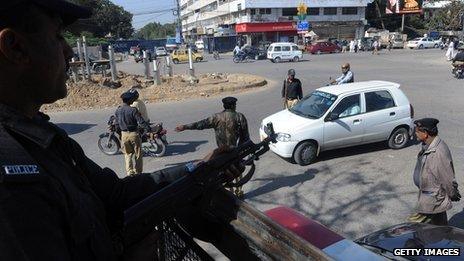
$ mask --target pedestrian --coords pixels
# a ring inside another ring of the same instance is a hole
[[[282,99],[283,99],[284,109],[288,109],[293,107],[298,101],[302,99],[303,96],[302,87],[301,81],[299,79],[295,78],[296,73],[294,69],[290,69],[289,71],[288,69],[287,77],[284,81],[283,86],[281,93]]]
[[[2,147],[0,151],[0,230],[0,260],[119,260],[135,251],[131,246],[122,247],[120,240],[124,211],[146,197],[184,176],[193,174],[190,170],[195,168],[201,161],[181,166],[121,179],[110,169],[101,167],[87,157],[79,144],[67,135],[64,130],[49,122],[50,118],[39,111],[42,105],[53,103],[65,97],[67,93],[66,83],[68,64],[73,55],[73,50],[64,39],[61,30],[79,18],[89,18],[91,14],[89,10],[63,0],[10,0],[0,2],[0,139]],[[214,238],[213,243],[224,239],[222,227],[211,222],[203,228]],[[195,211],[189,212],[191,220],[206,214],[191,204]],[[208,161],[227,151],[217,150],[202,159]],[[227,172],[237,176],[240,172],[232,166]],[[154,227],[148,226],[140,231],[152,234]],[[153,248],[143,250],[152,254],[151,260],[155,260]],[[208,215],[214,214],[210,208]],[[248,260],[243,258],[235,260]]]
[[[141,100],[139,98],[139,93],[135,88],[131,88],[129,91],[129,93],[133,95],[133,101],[131,105],[129,106],[136,108],[144,120],[145,122],[150,123],[150,119],[149,119],[145,103]]]
[[[358,46],[357,42],[358,42],[355,38],[353,45],[354,43],[354,52],[357,53],[358,51]]]
[[[342,42],[342,53],[345,53],[347,51],[347,47],[348,43],[345,38]]]
[[[448,46],[448,48],[446,54],[447,61],[451,61],[453,59],[454,55],[454,41],[449,41]]]
[[[372,54],[378,54],[376,55],[380,54],[378,52],[379,47],[379,43],[377,39],[375,40],[374,41],[372,45],[372,49],[373,48]]]
[[[438,135],[438,120],[433,118],[425,118],[414,121],[415,127],[415,133],[417,138],[422,144],[422,148],[418,155],[413,177],[414,184],[419,188],[418,196],[417,213],[410,216],[409,221],[413,222],[428,223],[436,225],[446,225],[448,224],[446,211],[452,208],[452,201],[457,201],[460,196],[455,181],[455,175],[451,153],[446,143]]]
[[[241,113],[236,111],[236,107],[237,99],[234,97],[227,97],[222,99],[224,111],[216,113],[209,117],[200,121],[184,125],[178,125],[174,131],[180,132],[187,130],[193,130],[214,129],[215,131],[216,142],[218,147],[228,146],[226,147],[237,147],[250,139],[247,121],[245,116]],[[239,198],[243,198],[244,194],[241,186],[234,189],[236,190],[231,189]],[[236,182],[240,180],[241,176],[236,179]]]
[[[388,41],[388,51],[392,51],[391,50],[393,47],[393,40],[390,38]]]
[[[121,136],[122,148],[125,158],[126,172],[128,176],[142,173],[143,169],[143,165],[142,142],[139,128],[143,128],[148,133],[150,130],[150,126],[143,118],[137,108],[131,106],[135,99],[134,94],[129,91],[122,94],[121,97],[123,104],[119,106],[115,113],[115,119],[121,130]]]
[[[352,53],[356,51],[354,50],[355,48],[355,44],[354,40],[351,40],[349,46],[349,51]]]
[[[362,46],[362,42],[361,39],[358,39],[357,44],[358,50],[361,51],[363,50]]]
[[[342,75],[336,79],[331,82],[331,85],[339,85],[349,83],[353,83],[354,81],[354,75],[352,71],[350,69],[350,64],[348,63],[344,63],[341,68],[342,72]]]

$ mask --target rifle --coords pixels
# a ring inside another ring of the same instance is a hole
[[[254,173],[255,168],[254,161],[259,160],[259,157],[268,151],[270,142],[275,143],[277,135],[274,132],[272,123],[268,123],[264,128],[265,132],[268,136],[261,142],[256,144],[249,140],[235,148],[230,152],[219,156],[213,159],[201,164],[191,173],[186,175],[160,190],[154,193],[128,209],[124,213],[124,228],[122,232],[123,242],[124,246],[130,246],[140,241],[153,231],[157,225],[160,225],[162,221],[173,217],[179,209],[190,204],[195,200],[199,198],[206,193],[213,191],[222,187],[236,187],[241,186],[250,180]],[[251,165],[251,170],[238,182],[232,184],[233,177],[231,177],[224,172],[232,165]]]

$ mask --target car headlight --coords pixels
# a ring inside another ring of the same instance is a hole
[[[276,140],[282,142],[286,142],[290,141],[291,136],[290,134],[282,133],[278,133],[277,136]]]

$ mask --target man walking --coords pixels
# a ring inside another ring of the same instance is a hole
[[[302,87],[301,81],[299,79],[295,78],[296,73],[294,69],[289,69],[291,70],[288,70],[287,78],[288,79],[284,80],[283,87],[281,93],[283,101],[284,107],[286,109],[293,107],[303,96]]]
[[[415,133],[418,140],[422,142],[422,148],[418,155],[413,177],[414,184],[419,188],[417,209],[418,213],[414,214],[409,217],[409,221],[413,222],[428,223],[436,225],[446,225],[448,224],[446,211],[452,208],[451,201],[458,201],[460,196],[457,190],[457,183],[455,183],[455,176],[452,158],[450,151],[447,145],[438,135],[438,130],[437,125],[439,121],[433,118],[425,118],[414,121],[415,127]]]
[[[141,146],[142,146],[142,142],[139,131],[139,126],[145,129],[145,131],[149,132],[150,128],[147,122],[143,118],[138,110],[131,106],[135,97],[132,92],[127,91],[120,96],[124,104],[118,108],[115,113],[116,121],[118,123],[121,130],[121,136],[122,148],[125,158],[126,171],[127,175],[141,174],[143,170],[143,156]]]
[[[378,54],[376,55],[380,54],[378,52],[379,47],[379,43],[377,39],[373,42],[372,47],[373,47],[372,54]]]
[[[222,112],[214,114],[212,116],[200,121],[185,125],[178,125],[175,130],[179,132],[186,130],[200,130],[213,128],[215,131],[216,140],[218,147],[226,146],[231,147],[235,147],[249,140],[249,132],[246,118],[243,114],[236,111],[236,105],[237,99],[234,97],[227,97],[222,100],[224,109]],[[243,191],[241,187],[237,187],[234,192],[239,197],[243,197]]]

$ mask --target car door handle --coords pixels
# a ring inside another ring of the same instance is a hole
[[[363,120],[360,119],[357,119],[353,120],[353,122],[354,124],[359,123]]]
[[[395,112],[391,112],[390,115],[391,116],[395,116],[397,114]]]

